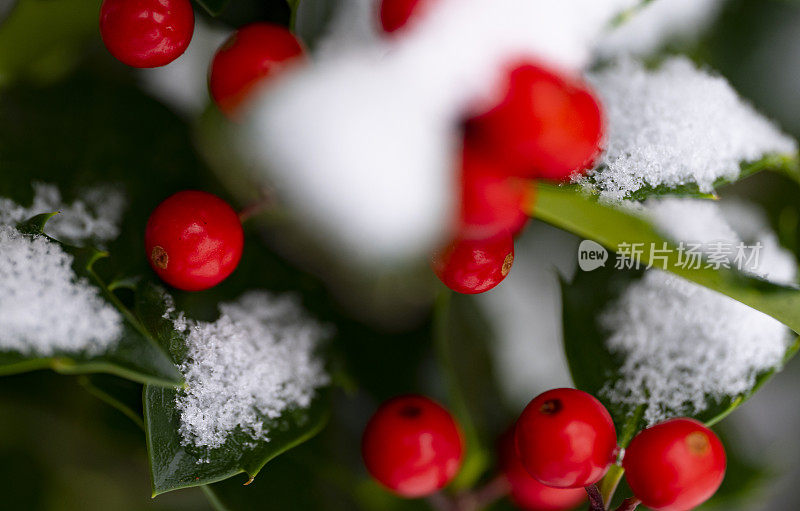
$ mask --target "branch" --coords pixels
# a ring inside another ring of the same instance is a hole
[[[588,495],[590,504],[589,511],[605,511],[605,505],[601,494],[599,489],[596,484],[588,486],[585,489]]]

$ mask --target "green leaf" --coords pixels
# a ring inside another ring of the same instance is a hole
[[[17,225],[16,228],[20,233],[32,235],[42,235],[46,224],[51,218],[58,214],[56,211],[52,213],[46,213],[37,215]]]
[[[285,411],[278,419],[262,417],[264,429],[269,435],[269,441],[256,441],[242,431],[234,431],[224,445],[217,449],[200,448],[185,444],[180,433],[180,414],[175,405],[180,390],[147,385],[144,390],[144,419],[154,496],[177,489],[203,485],[221,481],[243,472],[253,479],[264,465],[277,456],[315,436],[327,422],[330,404],[327,391],[319,391],[309,408],[296,408]],[[161,287],[143,281],[137,289],[136,313],[178,364],[185,359],[186,347],[183,335],[175,330],[165,313],[170,309]]]
[[[79,383],[87,392],[121,412],[144,431],[142,396],[142,386],[132,381],[102,374],[92,374],[79,377]]]
[[[283,413],[280,418],[272,420],[264,418],[264,429],[269,432],[270,441],[255,441],[247,434],[240,432],[233,433],[222,447],[215,449],[198,448],[190,445],[183,445],[179,431],[180,415],[175,406],[178,390],[147,385],[144,393],[145,425],[154,496],[173,490],[218,482],[244,472],[252,479],[273,458],[313,437],[324,427],[329,415],[328,394],[320,391],[309,408],[291,410]]]
[[[182,377],[164,351],[155,342],[137,319],[106,286],[94,270],[94,266],[97,261],[109,255],[92,248],[80,248],[70,247],[59,243],[65,251],[74,257],[73,268],[78,276],[82,277],[97,287],[101,295],[122,314],[125,320],[120,338],[107,352],[94,355],[79,353],[61,353],[45,357],[13,351],[0,351],[0,375],[5,375],[47,368],[63,374],[105,373],[112,374],[138,382],[159,385],[174,385],[182,382]],[[42,214],[20,224],[20,229],[29,235],[43,235],[42,231],[47,221],[54,214]],[[58,242],[49,238],[52,243]]]
[[[84,46],[92,37],[96,37],[99,2],[83,0],[20,0],[15,7],[7,12],[5,7],[0,7],[0,19],[7,18],[0,25],[0,85],[22,78],[32,78],[40,81],[58,78],[71,69],[84,55]]]
[[[536,202],[529,212],[537,218],[585,238],[594,240],[613,252],[623,243],[642,243],[642,261],[645,265],[651,258],[652,248],[661,248],[664,243],[672,249],[666,257],[667,261],[664,269],[700,285],[719,292],[775,318],[796,332],[800,332],[800,292],[797,288],[772,283],[763,279],[746,275],[733,269],[685,268],[679,264],[676,244],[664,237],[644,218],[601,203],[596,200],[568,187],[561,187],[545,184],[538,184]]]
[[[755,161],[741,163],[739,173],[736,179],[718,178],[713,185],[714,189],[720,188],[765,170],[771,170],[793,176],[798,175],[798,154],[771,154]],[[628,194],[624,199],[634,201],[642,201],[650,197],[671,196],[706,198],[714,197],[713,193],[702,192],[697,183],[689,182],[674,186],[660,185],[654,187],[647,184],[635,191]],[[601,167],[594,171],[600,175],[605,170]],[[591,184],[596,181],[593,177],[589,176],[587,181]]]
[[[642,416],[643,407],[633,408],[609,402],[600,391],[603,387],[612,385],[621,378],[620,368],[623,362],[606,349],[606,335],[596,321],[598,316],[607,305],[617,299],[627,286],[642,275],[642,271],[618,270],[608,266],[589,272],[579,271],[571,283],[562,282],[563,320],[565,352],[575,386],[598,397],[609,410],[615,423],[621,446],[625,447],[635,433],[645,426]],[[692,416],[708,425],[714,425],[733,411],[752,395],[775,374],[776,368],[759,374],[752,390],[740,395],[728,396],[722,400],[708,399],[708,408]],[[784,364],[795,355],[800,347],[800,337],[788,349],[784,358]]]
[[[486,418],[496,415],[498,390],[490,383],[496,381],[492,373],[490,354],[487,346],[492,339],[492,332],[472,297],[453,293],[443,288],[435,306],[434,334],[438,362],[445,379],[449,407],[457,419],[463,431],[466,447],[465,458],[460,471],[451,486],[455,490],[470,488],[478,481],[490,464],[492,453],[490,448],[494,443],[493,438],[488,438]]]
[[[212,16],[217,16],[222,13],[230,0],[196,0],[196,2]]]
[[[619,369],[623,363],[606,349],[606,338],[597,322],[597,318],[607,304],[613,302],[629,283],[640,276],[642,272],[617,270],[612,267],[603,267],[591,272],[578,271],[571,283],[561,281],[562,301],[563,334],[565,353],[572,378],[576,388],[587,392],[600,399],[609,411],[614,421],[621,447],[625,447],[636,432],[642,429],[645,425],[640,411],[608,401],[600,391],[607,385],[612,385],[621,378]]]

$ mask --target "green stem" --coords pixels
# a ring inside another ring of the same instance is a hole
[[[458,490],[471,487],[480,476],[485,468],[487,457],[480,444],[479,436],[468,406],[466,397],[463,393],[451,354],[450,337],[448,333],[448,324],[450,320],[450,310],[451,292],[444,288],[437,297],[434,307],[434,316],[433,333],[436,355],[444,377],[451,409],[458,420],[463,432],[467,449],[467,453],[460,472],[452,484],[453,489]]]
[[[602,498],[607,508],[610,506],[611,501],[624,473],[624,469],[619,465],[615,464],[611,466],[608,472],[600,482],[599,487]]]

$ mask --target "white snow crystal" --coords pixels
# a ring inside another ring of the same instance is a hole
[[[279,417],[287,409],[308,407],[317,389],[329,382],[321,361],[315,354],[320,341],[327,336],[328,330],[306,316],[297,300],[288,296],[275,296],[262,292],[249,292],[236,301],[220,306],[221,317],[215,322],[185,320],[181,315],[175,323],[176,329],[187,331],[187,357],[180,367],[187,386],[178,393],[176,404],[181,416],[180,433],[185,444],[214,449],[222,446],[234,431],[242,431],[255,440],[269,441],[269,432],[265,421]]]
[[[707,408],[708,401],[749,391],[760,373],[780,366],[790,339],[788,329],[775,319],[719,293],[660,270],[648,270],[642,279],[629,286],[616,303],[611,304],[600,317],[601,324],[609,333],[607,348],[622,358],[621,380],[602,391],[612,402],[629,405],[646,404],[645,418],[649,425],[674,416],[701,412]],[[734,244],[741,239],[736,225],[726,224],[716,202],[685,199],[669,199],[665,201],[648,201],[647,206],[662,229],[681,241],[703,243],[725,240]],[[796,264],[792,255],[779,246],[773,233],[764,226],[756,241],[761,243],[758,264],[754,272],[775,282],[790,283],[796,278]]]
[[[245,124],[249,153],[253,156],[256,173],[273,182],[291,208],[339,250],[363,263],[400,261],[426,254],[437,241],[448,223],[453,191],[455,143],[458,139],[459,119],[481,102],[486,101],[509,62],[526,56],[574,74],[589,61],[592,43],[614,15],[637,0],[441,0],[433,3],[429,11],[396,37],[384,37],[370,46],[354,44],[290,74],[264,88]]]
[[[658,50],[665,44],[674,41],[682,41],[694,37],[715,20],[725,0],[653,0],[601,38],[596,49],[596,54],[602,58],[624,55],[648,55]]]
[[[95,355],[109,349],[119,337],[122,327],[122,316],[99,296],[98,291],[83,279],[77,278],[71,267],[72,257],[57,244],[42,236],[33,237],[22,235],[13,227],[0,225],[0,350],[20,352],[24,354],[46,356],[77,353]]]
[[[613,200],[622,199],[643,187],[674,186],[696,183],[703,192],[712,192],[714,182],[719,178],[734,179],[740,174],[740,162],[755,161],[768,154],[794,153],[797,149],[795,142],[784,134],[741,99],[723,78],[698,69],[685,58],[674,58],[664,62],[658,70],[650,71],[632,60],[622,60],[611,67],[588,76],[601,98],[607,118],[607,134],[606,149],[597,170],[588,174],[601,196]],[[589,187],[587,178],[581,180]]]
[[[60,191],[55,185],[43,183],[33,183],[34,199],[30,207],[22,207],[10,199],[0,197],[0,225],[15,225],[38,214],[57,212],[61,212],[47,222],[45,230],[48,234],[62,242],[77,244],[88,241],[103,243],[115,239],[119,234],[119,225],[125,205],[125,199],[120,191],[110,186],[100,186],[86,189],[80,199],[70,204],[64,204]]]

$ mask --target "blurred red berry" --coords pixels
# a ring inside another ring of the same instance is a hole
[[[586,392],[567,388],[561,388],[548,391],[534,398],[523,411],[517,422],[515,437],[520,461],[529,474],[545,485],[560,488],[577,488],[597,483],[604,475],[613,461],[617,449],[615,429],[610,414],[598,400]]]
[[[444,408],[427,397],[416,395],[408,395],[391,399],[380,406],[367,425],[362,440],[362,454],[367,469],[378,482],[399,495],[410,498],[426,496],[444,487],[455,477],[461,465],[464,449],[461,431],[451,414]]]
[[[646,507],[659,511],[688,511],[703,503],[715,493],[723,481],[726,467],[726,457],[724,447],[715,433],[698,421],[686,418],[679,418],[666,421],[644,430],[633,439],[627,449],[623,461],[627,480],[634,494]]]
[[[218,50],[212,60],[209,76],[209,88],[212,97],[221,111],[230,117],[235,116],[241,105],[263,79],[276,75],[289,64],[304,56],[304,48],[298,40],[287,28],[269,23],[253,23],[237,30]]]
[[[99,24],[101,36],[109,52],[120,61],[130,66],[140,68],[150,68],[166,65],[182,55],[188,46],[192,37],[194,26],[194,14],[189,0],[104,0],[101,6]]]
[[[466,294],[475,294],[487,291],[498,285],[508,274],[513,263],[514,255],[514,249],[512,236],[508,231],[504,231],[490,238],[471,238],[463,236],[459,236],[433,255],[432,264],[435,273],[444,284],[454,291]]]
[[[243,232],[241,223],[235,211],[223,200],[209,193],[198,191],[181,191],[164,200],[153,212],[146,225],[145,238],[146,254],[151,265],[160,278],[173,287],[189,291],[199,291],[215,286],[229,276],[237,266],[241,258],[243,247]]]
[[[462,152],[461,167],[461,231],[476,237],[491,237],[505,230],[515,235],[523,229],[529,218],[523,209],[530,206],[534,195],[531,184],[522,179],[507,176],[496,164],[481,153],[465,146]]]
[[[508,482],[511,500],[518,508],[527,511],[563,511],[573,509],[587,499],[586,491],[582,488],[573,488],[563,489],[546,486],[530,476],[521,463],[517,453],[514,438],[514,431],[513,429],[501,437],[500,444],[499,460],[502,473]]]
[[[471,145],[487,153],[513,175],[562,181],[568,178],[573,172],[588,169],[599,154],[603,130],[603,122],[600,106],[589,87],[578,80],[562,76],[539,65],[525,63],[512,67],[502,88],[501,99],[493,108],[468,120],[466,128],[467,139]]]
[[[433,0],[382,0],[380,7],[380,19],[383,30],[388,33],[394,32],[407,25],[411,18],[421,15]]]

